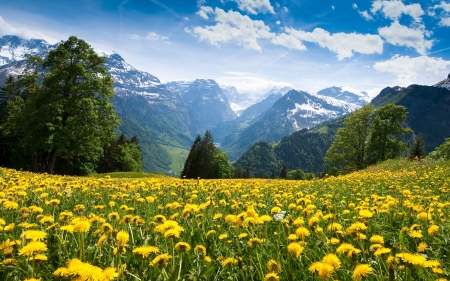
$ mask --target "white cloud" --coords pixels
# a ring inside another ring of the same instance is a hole
[[[271,5],[269,0],[232,0],[238,3],[238,7],[243,11],[246,11],[252,14],[256,14],[259,12],[265,13],[268,12],[275,14],[274,8]]]
[[[441,20],[440,24],[444,26],[449,26],[450,28],[450,16],[449,18],[445,18]]]
[[[443,1],[442,0],[441,4],[437,5],[434,6],[434,9],[438,9],[440,8],[447,12],[450,12],[450,3],[446,3]]]
[[[358,9],[358,7],[356,3],[355,3],[351,6],[355,9]]]
[[[49,43],[53,44],[59,42],[60,40],[42,33],[42,32],[30,29],[18,27],[18,28],[14,27],[5,21],[1,15],[0,18],[0,36],[9,35],[15,35],[21,38],[26,39],[43,39]]]
[[[435,10],[439,9],[443,9],[444,11],[445,12],[441,14],[442,18],[441,17],[440,25],[445,26],[450,26],[450,14],[449,16],[450,10],[450,3],[448,3],[448,4],[443,1],[440,3],[442,4],[436,5],[432,8]],[[430,9],[429,13],[431,16],[435,16],[436,15],[435,11],[433,11]]]
[[[138,36],[140,35],[134,34],[131,35],[127,38],[134,40],[143,40],[156,41],[160,41],[166,43],[168,43],[169,38],[165,36],[162,36],[154,32],[148,32],[146,36],[144,37]]]
[[[421,16],[425,13],[422,9],[420,4],[417,3],[408,5],[403,4],[402,0],[394,0],[388,1],[384,0],[375,0],[372,4],[371,12],[374,14],[381,10],[385,17],[393,20],[397,20],[402,14],[409,15],[417,22],[421,21]]]
[[[433,44],[433,40],[426,40],[424,35],[429,35],[429,33],[423,29],[423,26],[416,29],[411,28],[401,25],[398,21],[394,21],[390,27],[384,27],[378,29],[380,35],[386,39],[386,41],[394,45],[410,47],[414,48],[420,54],[425,55],[430,48],[431,48]]]
[[[210,7],[206,6],[202,6],[198,12],[197,13],[198,15],[204,19],[208,20],[209,18],[208,14],[212,14],[213,13],[213,9]]]
[[[284,7],[282,8],[283,12],[287,13],[289,10],[287,7]]]
[[[407,86],[413,84],[419,84],[432,85],[444,79],[450,71],[450,61],[443,60],[442,58],[435,58],[426,56],[422,56],[413,58],[406,56],[395,55],[389,60],[382,62],[376,62],[373,66],[378,72],[385,72],[397,74],[396,82],[401,86]]]
[[[383,40],[377,35],[350,33],[339,33],[331,34],[325,30],[320,28],[313,29],[313,32],[306,32],[302,30],[298,30],[291,28],[285,28],[286,33],[281,34],[276,36],[272,41],[275,44],[298,50],[306,50],[306,48],[302,42],[303,41],[316,43],[323,48],[326,48],[337,54],[338,61],[342,59],[352,57],[354,52],[365,54],[382,53],[383,49]]]
[[[335,6],[332,5],[331,7],[334,11],[335,10]]]
[[[358,11],[359,14],[367,20],[371,20],[374,18],[370,15],[369,14],[366,10],[364,11]]]
[[[276,24],[279,25],[282,23],[278,20],[277,22],[276,20]]]
[[[210,44],[218,46],[220,42],[227,42],[234,41],[248,49],[252,49],[258,51],[262,51],[262,49],[258,42],[259,39],[269,39],[274,37],[274,34],[270,32],[270,28],[265,25],[263,21],[250,19],[248,16],[242,15],[238,12],[230,11],[226,12],[219,8],[215,8],[214,12],[215,16],[216,25],[203,27],[195,27],[192,29],[186,28],[185,31],[195,35],[201,41],[209,41]]]
[[[290,83],[284,82],[280,82],[269,79],[249,73],[243,72],[227,72],[227,76],[220,77],[215,79],[219,84],[224,85],[231,85],[235,86],[238,92],[249,96],[249,98],[252,102],[247,105],[250,105],[258,100],[261,96],[265,94],[269,91],[274,87],[281,87],[288,86],[293,87]]]

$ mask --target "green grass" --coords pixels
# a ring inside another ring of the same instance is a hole
[[[172,161],[170,165],[169,164],[170,169],[176,173],[175,176],[181,174],[185,161],[190,151],[183,148],[166,145],[161,144],[161,147],[168,152],[172,159]]]

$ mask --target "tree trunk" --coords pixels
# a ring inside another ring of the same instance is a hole
[[[54,169],[54,166],[56,161],[57,149],[53,149],[50,153],[43,153],[42,157],[39,157],[37,152],[34,152],[31,157],[32,159],[32,164],[34,172],[41,173],[45,173],[52,174]]]

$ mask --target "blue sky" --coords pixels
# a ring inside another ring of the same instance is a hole
[[[290,85],[297,89],[314,92],[330,86],[345,86],[375,94],[385,87],[398,85],[405,86],[413,83],[430,85],[444,79],[450,71],[450,0],[417,1],[397,0],[354,1],[342,0],[213,0],[134,0],[116,1],[112,0],[46,1],[14,0],[0,3],[0,35],[15,34],[25,38],[42,38],[53,43],[73,35],[88,41],[94,48],[108,52],[115,51],[125,58],[127,62],[158,77],[164,82],[176,80],[192,80],[198,78],[212,78],[222,84],[235,85],[241,93],[247,93],[255,97],[264,93],[274,86]]]

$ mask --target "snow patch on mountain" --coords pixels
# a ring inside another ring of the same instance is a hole
[[[445,88],[449,90],[450,90],[450,73],[447,78],[440,82],[432,86],[436,87]]]

